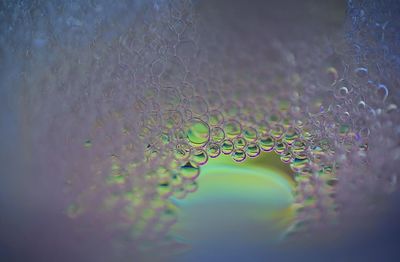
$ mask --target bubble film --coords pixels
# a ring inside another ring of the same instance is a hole
[[[327,256],[338,261],[359,261],[364,241],[355,247],[353,257],[346,255],[347,242],[360,239],[365,229],[378,227],[393,209],[395,219],[400,216],[397,207],[400,148],[399,103],[399,29],[400,4],[396,1],[349,0],[345,1],[253,1],[163,0],[106,2],[102,1],[22,1],[5,1],[0,4],[1,128],[4,139],[0,157],[4,174],[1,179],[0,207],[4,212],[0,241],[5,247],[4,259],[8,261],[30,260],[36,261],[242,261],[295,260],[320,261]],[[376,257],[390,262],[393,247],[376,250]],[[331,247],[339,244],[342,249],[334,255]],[[313,249],[321,250],[321,254],[311,255]]]

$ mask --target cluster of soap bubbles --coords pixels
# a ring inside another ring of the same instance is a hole
[[[398,143],[400,135],[396,69],[400,63],[397,56],[396,21],[384,11],[391,5],[374,6],[372,1],[349,1],[349,39],[344,39],[341,32],[329,31],[330,41],[310,29],[300,38],[271,37],[269,31],[254,25],[256,18],[236,21],[235,17],[215,15],[212,10],[188,0],[119,2],[107,13],[108,3],[64,3],[60,5],[7,5],[9,13],[15,13],[7,28],[1,28],[0,45],[10,47],[23,63],[16,69],[18,77],[10,78],[8,82],[20,87],[19,107],[26,108],[21,117],[23,130],[32,130],[27,136],[26,151],[32,155],[33,161],[46,170],[46,178],[58,185],[61,176],[65,193],[65,213],[79,225],[93,217],[99,222],[98,229],[105,231],[105,239],[112,234],[120,252],[137,252],[154,248],[158,250],[180,250],[187,247],[168,233],[179,218],[179,209],[171,203],[170,198],[182,199],[198,189],[196,181],[208,159],[228,154],[239,163],[258,156],[262,152],[274,152],[291,167],[296,185],[295,199],[297,216],[287,235],[310,236],[339,222],[367,211],[371,192],[392,192],[397,189],[398,172],[396,164],[400,158]],[[6,12],[0,12],[0,18],[7,19]]]

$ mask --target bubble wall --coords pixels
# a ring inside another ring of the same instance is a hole
[[[3,169],[0,180],[0,261],[327,261],[362,261],[362,254],[374,261],[397,261],[394,253],[400,230],[398,219],[400,144],[400,19],[400,2],[393,0],[382,1],[364,0],[330,1],[302,0],[267,1],[211,0],[35,1],[16,0],[0,2],[0,124],[2,136],[0,160]]]

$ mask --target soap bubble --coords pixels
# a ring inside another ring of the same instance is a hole
[[[225,121],[224,127],[225,133],[228,138],[234,138],[240,135],[242,131],[242,128],[240,123],[235,120],[230,120],[226,122]]]
[[[283,126],[279,125],[275,125],[270,131],[270,135],[275,139],[277,140],[281,139],[284,134],[284,130]]]
[[[387,88],[386,85],[382,84],[379,84],[376,91],[377,97],[383,102],[387,99],[388,95],[388,93],[389,93]]]
[[[190,158],[192,163],[194,163],[200,166],[200,165],[204,165],[208,160],[208,156],[204,149],[192,148],[191,152],[191,156]]]
[[[278,154],[281,155],[285,153],[287,149],[287,145],[284,143],[279,141],[279,142],[276,143],[274,147],[274,151]]]
[[[257,132],[254,128],[250,127],[243,129],[243,136],[247,141],[252,142],[257,140]]]
[[[180,168],[180,176],[185,179],[193,180],[197,178],[199,176],[200,172],[200,171],[199,167],[191,162],[188,162]],[[180,183],[179,184],[180,186]]]
[[[291,161],[292,157],[292,156],[291,152],[287,151],[286,153],[281,154],[280,158],[282,162],[287,163],[289,163]]]
[[[246,148],[246,153],[249,157],[254,158],[252,157],[257,157],[260,153],[261,152],[260,148],[257,143],[249,143]]]
[[[208,142],[209,140],[210,135],[210,131],[209,126],[205,122],[198,118],[192,118],[188,123],[186,127],[186,131],[187,137],[190,143],[194,146],[202,146]]]
[[[354,70],[354,71],[357,77],[362,78],[364,78],[368,76],[368,69],[363,67],[359,67]]]
[[[229,154],[233,151],[234,147],[234,145],[232,141],[228,139],[226,139],[222,142],[221,146],[221,150],[223,154]]]
[[[212,126],[221,126],[223,124],[224,120],[224,118],[222,114],[219,110],[214,110],[209,113],[209,125]]]
[[[223,141],[225,137],[225,133],[223,129],[219,127],[216,127],[212,128],[210,133],[211,141],[218,143]]]
[[[242,149],[235,149],[232,153],[231,155],[233,160],[237,162],[241,162],[245,160],[246,158],[246,152]]]
[[[221,152],[220,146],[216,143],[212,143],[207,146],[207,153],[211,158],[215,158],[219,156]]]
[[[237,149],[242,149],[246,147],[247,143],[247,141],[242,137],[238,137],[234,139],[233,140],[234,148]]]
[[[264,151],[268,152],[273,150],[275,145],[275,141],[271,136],[267,135],[263,134],[265,135],[261,135],[259,142],[260,146],[260,148]]]

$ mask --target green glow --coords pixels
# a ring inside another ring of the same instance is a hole
[[[221,155],[214,159],[210,159],[206,165],[200,168],[200,175],[197,180],[199,187],[197,191],[181,200],[173,199],[178,208],[178,222],[173,228],[173,234],[178,235],[190,243],[212,239],[237,237],[235,238],[268,241],[278,241],[279,237],[294,219],[293,192],[294,184],[289,166],[281,162],[278,155],[274,153],[262,153],[259,157],[252,159],[248,158],[243,163],[238,163],[232,160],[231,156]]]
[[[210,132],[209,127],[205,122],[199,119],[193,118],[195,119],[192,119],[188,126],[186,131],[189,142],[195,145],[201,145],[207,142],[209,139]]]

